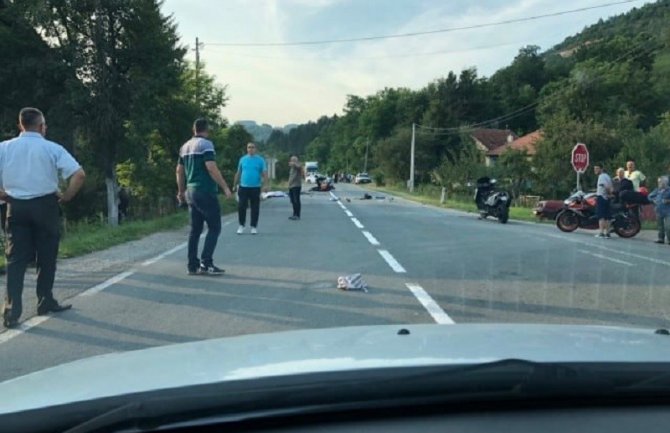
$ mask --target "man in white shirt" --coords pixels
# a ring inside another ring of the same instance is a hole
[[[596,214],[599,220],[599,225],[600,233],[595,237],[604,238],[610,238],[609,229],[609,222],[611,217],[610,208],[610,200],[613,190],[613,184],[611,178],[605,171],[603,164],[596,164],[594,167],[594,173],[598,176],[596,192],[597,198]]]
[[[639,193],[640,189],[641,183],[646,180],[646,176],[640,171],[636,169],[636,166],[634,160],[628,160],[626,166],[627,169],[624,174],[626,178],[633,182],[634,190]]]
[[[6,250],[7,273],[5,302],[3,314],[3,321],[6,328],[16,327],[22,311],[22,296],[26,267],[36,256],[37,272],[36,292],[38,300],[37,311],[39,315],[67,310],[72,306],[59,304],[52,294],[60,236],[60,204],[71,200],[83,185],[85,174],[78,162],[60,145],[45,139],[46,125],[44,116],[40,110],[28,107],[21,110],[19,116],[20,136],[0,143],[0,199],[8,202],[6,229],[8,234]],[[59,190],[59,179],[70,179],[67,188],[62,194]]]

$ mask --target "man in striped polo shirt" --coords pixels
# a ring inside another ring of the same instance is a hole
[[[178,199],[180,203],[186,202],[189,206],[191,227],[188,243],[188,262],[187,266],[189,275],[203,274],[208,275],[218,275],[225,272],[213,264],[213,255],[221,229],[221,211],[217,196],[219,186],[223,190],[227,198],[231,198],[232,194],[226,182],[216,164],[214,144],[209,140],[209,128],[207,120],[200,118],[195,121],[193,128],[194,136],[181,147],[176,172],[178,191]],[[204,227],[205,222],[208,228],[200,260],[198,256],[198,249],[199,239]]]

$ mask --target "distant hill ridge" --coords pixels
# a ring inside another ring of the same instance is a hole
[[[282,127],[273,127],[272,125],[263,123],[264,124],[259,124],[255,121],[251,120],[241,120],[234,123],[243,126],[248,133],[251,134],[256,142],[266,142],[274,129],[281,131],[285,134],[288,134],[288,132],[298,126],[297,124],[288,124]]]

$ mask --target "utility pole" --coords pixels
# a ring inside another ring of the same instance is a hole
[[[369,144],[369,138],[366,143],[366,151],[365,155],[364,168],[363,172],[367,173],[368,156]]]
[[[410,178],[408,184],[410,192],[414,192],[415,164],[415,130],[416,125],[414,122],[412,125],[411,149],[410,173]]]
[[[200,84],[199,80],[200,64],[200,49],[205,45],[200,42],[198,37],[196,37],[195,49],[194,47],[196,61],[195,62],[195,98],[196,104],[200,109]]]

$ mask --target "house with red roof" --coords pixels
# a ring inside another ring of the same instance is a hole
[[[505,152],[509,150],[513,150],[526,151],[529,157],[533,157],[536,153],[537,149],[536,148],[537,143],[542,139],[542,130],[537,130],[535,131],[513,140],[486,152],[487,166],[494,165],[497,159]]]

